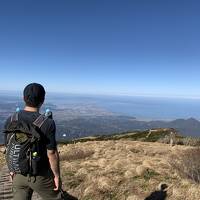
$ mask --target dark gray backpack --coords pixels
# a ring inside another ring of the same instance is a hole
[[[41,140],[40,129],[41,127],[48,118],[48,116],[42,115],[39,116],[32,124],[28,124],[21,120],[19,120],[19,113],[17,112],[11,117],[11,121],[6,130],[4,130],[5,135],[6,139],[6,151],[5,153],[7,165],[9,169],[10,172],[15,173],[19,173],[25,175],[29,174],[34,176],[37,175],[40,170],[41,162],[41,158],[43,154],[42,150],[41,145],[43,145]]]

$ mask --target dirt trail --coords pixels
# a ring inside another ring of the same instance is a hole
[[[8,174],[8,171],[7,166],[5,166],[1,169],[0,176],[0,200],[11,200],[13,199],[12,184],[12,183]],[[36,193],[34,193],[32,199],[33,200],[42,200],[38,194]]]

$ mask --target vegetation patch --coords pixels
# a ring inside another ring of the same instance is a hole
[[[144,173],[143,177],[145,180],[146,181],[150,180],[150,179],[155,177],[160,175],[158,174],[160,173],[158,173],[151,169],[149,169]]]
[[[187,149],[177,155],[178,154],[175,154],[171,156],[169,161],[171,165],[173,170],[175,170],[177,174],[179,174],[180,177],[189,179],[197,183],[200,183],[200,158],[199,160],[200,153],[200,149],[198,146],[197,148]]]
[[[60,160],[63,161],[69,161],[73,160],[84,159],[93,155],[94,153],[94,151],[90,150],[85,151],[81,149],[75,148],[73,149],[69,152],[64,152],[64,153],[60,155]]]
[[[170,135],[172,130],[169,128],[163,129],[161,128],[159,129],[160,128],[156,129],[150,135],[149,132],[151,130],[139,131],[131,131],[113,134],[107,135],[99,135],[88,137],[80,138],[69,141],[61,141],[58,143],[63,144],[74,144],[79,142],[98,141],[120,140],[122,139],[127,140],[139,141],[150,142],[159,142],[167,144],[169,144],[171,136]],[[175,138],[174,136],[173,144],[184,145],[192,146],[196,146],[200,145],[200,140],[199,138],[185,137],[177,133],[175,133]]]
[[[3,152],[4,152],[4,146],[1,146],[0,149],[0,171],[1,169],[5,164],[7,162],[5,160],[5,156]]]
[[[75,188],[79,186],[84,180],[82,178],[78,177],[70,179],[69,179],[65,181],[65,183],[67,186],[67,187],[71,189],[71,188]]]

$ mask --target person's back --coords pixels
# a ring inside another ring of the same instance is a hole
[[[39,129],[39,131],[41,138],[40,148],[42,153],[41,159],[37,175],[33,176],[29,174],[11,173],[13,181],[14,200],[24,200],[31,199],[32,192],[35,191],[44,199],[53,200],[62,199],[60,190],[61,188],[60,172],[59,165],[59,157],[55,137],[55,133],[56,129],[54,120],[46,117],[44,122]],[[32,83],[27,86],[24,90],[24,100],[26,105],[25,108],[17,113],[18,117],[17,121],[21,121],[26,124],[31,125],[38,119],[40,118],[39,110],[44,101],[45,97],[45,92],[44,88],[40,84]],[[12,122],[12,117],[9,117],[5,124],[5,131],[9,126]],[[7,138],[4,139],[7,141]]]

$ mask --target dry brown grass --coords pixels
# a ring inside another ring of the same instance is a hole
[[[174,170],[183,178],[191,179],[193,181],[199,184],[200,182],[200,148],[192,148],[190,149],[184,150],[184,151],[179,153],[179,154],[172,155],[170,159],[170,163]]]
[[[61,164],[64,187],[67,191],[82,200],[143,200],[152,192],[156,190],[161,183],[167,184],[168,188],[167,192],[169,200],[196,200],[200,199],[199,186],[191,182],[187,179],[183,179],[169,163],[169,158],[173,155],[178,155],[186,149],[190,149],[192,147],[178,146],[171,147],[167,144],[121,140],[118,141],[97,141],[65,145],[59,147],[61,157],[66,158],[61,161]],[[79,156],[74,152],[79,152]]]
[[[200,139],[198,138],[188,137],[186,137],[182,139],[184,145],[189,146],[200,146]]]
[[[65,145],[60,145],[59,148],[61,160],[61,169],[64,189],[81,200],[143,200],[153,192],[163,183],[168,185],[167,192],[168,195],[167,200],[200,200],[200,185],[191,181],[188,176],[182,176],[171,162],[172,156],[175,162],[185,159],[184,155],[186,156],[189,166],[200,166],[199,157],[200,151],[195,149],[195,157],[194,154],[194,147],[181,146],[177,145],[173,147],[167,144],[134,141],[122,140],[117,141],[96,141]],[[4,156],[0,150],[0,167],[5,163]],[[191,158],[196,162],[192,164]],[[185,152],[191,152],[186,154]]]
[[[81,200],[143,200],[154,191],[159,189],[157,187],[163,183],[168,185],[167,192],[167,200],[200,200],[200,185],[193,181],[191,181],[189,176],[183,176],[179,172],[179,168],[174,167],[172,163],[176,162],[180,164],[184,159],[186,163],[185,169],[182,163],[181,165],[184,172],[194,167],[196,168],[200,167],[200,151],[191,147],[176,145],[172,147],[168,144],[145,142],[122,140],[117,141],[95,141],[65,145],[60,145],[59,148],[61,160],[61,169],[64,189]],[[4,156],[0,150],[0,167],[5,163]],[[173,162],[171,162],[172,157],[174,162]]]
[[[3,147],[5,146],[0,146],[0,170],[2,167],[3,166],[5,165],[5,155],[3,153],[5,148]]]
[[[178,137],[173,140],[173,144],[179,145],[192,146],[200,146],[200,140],[199,138],[189,137],[184,137],[180,138]],[[158,138],[158,142],[168,144],[170,144],[170,135],[164,135],[166,136],[159,139]]]
[[[67,161],[74,160],[83,159],[89,157],[94,154],[94,151],[93,150],[89,150],[81,148],[80,148],[73,147],[69,149],[64,152],[62,152],[62,154],[60,156],[60,160],[63,161]]]

